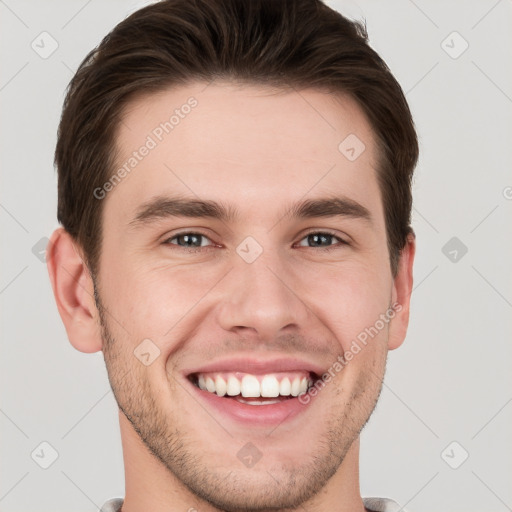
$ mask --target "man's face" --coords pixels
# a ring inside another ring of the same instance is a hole
[[[381,388],[391,322],[376,330],[375,324],[393,303],[393,280],[390,269],[383,210],[376,174],[376,147],[368,123],[353,100],[313,90],[278,92],[265,88],[214,83],[190,85],[137,99],[128,106],[118,136],[119,168],[139,150],[137,163],[104,199],[102,249],[97,282],[103,313],[104,354],[110,379],[119,406],[152,453],[190,490],[221,509],[291,507],[316,494],[336,471],[373,409]],[[153,200],[175,199],[218,202],[232,217],[167,215],[174,208],[146,208]],[[324,204],[306,216],[295,215],[292,206],[308,201],[337,198],[345,202],[335,215],[328,215]],[[331,369],[331,380],[306,402],[290,394]],[[373,335],[341,370],[338,363],[360,333],[373,326]],[[177,110],[179,119],[168,132],[156,129]],[[287,396],[255,398],[263,389],[272,396],[277,390]],[[191,96],[198,102],[191,108],[181,108]],[[248,397],[234,398],[238,384]],[[139,148],[146,143],[151,149],[141,158]],[[352,136],[339,150],[340,143],[353,133],[366,149]]]

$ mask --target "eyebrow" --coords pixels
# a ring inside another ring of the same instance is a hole
[[[239,217],[238,211],[235,207],[211,200],[193,199],[178,197],[165,197],[159,196],[145,203],[138,209],[134,218],[128,224],[136,228],[146,226],[158,220],[173,217],[202,218],[216,219],[227,223],[236,221]],[[370,211],[359,203],[346,197],[325,197],[298,202],[285,208],[282,217],[297,219],[302,219],[328,217],[348,217],[362,220],[372,224],[372,217]]]

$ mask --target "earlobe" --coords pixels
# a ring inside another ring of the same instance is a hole
[[[97,352],[102,349],[101,335],[98,323],[98,314],[94,299],[94,292],[93,283],[89,271],[80,254],[70,234],[62,228],[58,228],[53,233],[48,245],[46,261],[50,279],[58,310],[65,327],[70,342],[77,350],[87,353]]]
[[[392,350],[397,348],[402,344],[405,339],[409,322],[410,300],[413,284],[413,266],[416,247],[414,231],[407,236],[407,241],[405,246],[401,252],[399,263],[399,268],[393,284],[391,307],[394,307],[395,315],[390,323],[388,343],[388,349]]]

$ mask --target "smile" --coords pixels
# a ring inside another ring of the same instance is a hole
[[[254,405],[270,405],[299,395],[306,392],[313,385],[316,380],[310,372],[285,372],[256,375],[240,372],[211,372],[191,375],[192,382],[201,389],[221,397],[233,398],[242,403]],[[276,398],[276,400],[267,400],[270,398]],[[246,400],[250,397],[254,400]]]
[[[315,400],[304,403],[299,399],[319,380],[322,369],[310,363],[294,360],[257,361],[243,358],[227,360],[221,363],[217,362],[185,373],[186,379],[197,398],[211,415],[228,419],[249,428],[275,426],[290,421],[298,415],[305,414]]]

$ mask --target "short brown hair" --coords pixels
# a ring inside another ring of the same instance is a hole
[[[123,107],[137,96],[198,80],[209,82],[217,78],[282,87],[325,89],[346,94],[355,99],[367,117],[374,133],[379,154],[378,178],[384,209],[391,270],[396,275],[400,253],[412,228],[410,222],[412,203],[411,180],[418,157],[418,142],[410,110],[401,88],[385,63],[369,45],[366,27],[360,22],[350,21],[318,0],[164,0],[139,10],[117,25],[83,61],[68,87],[58,131],[55,160],[58,171],[58,220],[83,250],[85,262],[93,276],[98,272],[102,227],[101,216],[103,203],[92,192],[103,185],[113,173],[116,163],[116,134]]]

